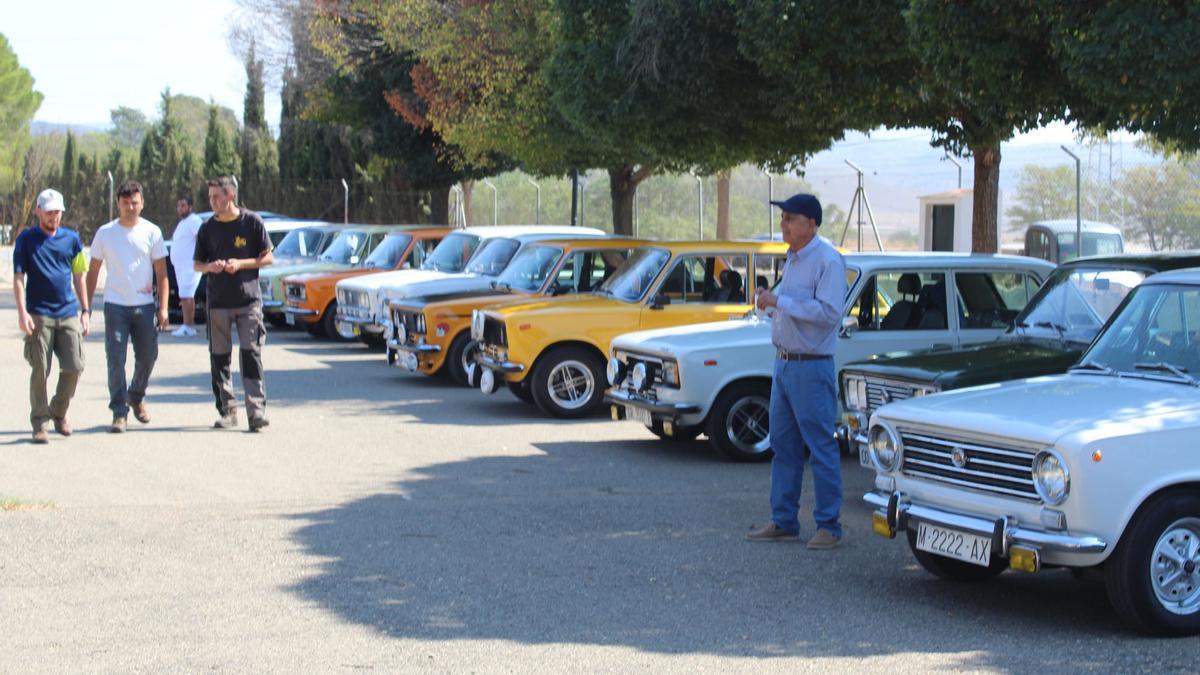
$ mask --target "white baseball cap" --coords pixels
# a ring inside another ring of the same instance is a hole
[[[37,206],[44,211],[65,211],[63,195],[61,193],[53,189],[45,189],[37,196]]]

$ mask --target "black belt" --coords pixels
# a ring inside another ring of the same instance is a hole
[[[784,350],[777,350],[777,359],[785,361],[806,361],[832,359],[832,355],[822,354],[809,354],[788,352]]]

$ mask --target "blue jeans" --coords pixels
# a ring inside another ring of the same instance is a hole
[[[770,407],[770,439],[774,454],[771,473],[771,493],[772,519],[777,526],[791,532],[799,532],[798,510],[805,464],[804,446],[810,450],[816,504],[813,515],[817,528],[827,530],[837,537],[843,536],[839,518],[843,492],[840,465],[840,454],[834,435],[834,428],[837,412],[836,384],[833,359],[804,361],[776,360]]]
[[[156,316],[154,303],[141,306],[124,306],[104,302],[105,342],[110,400],[109,406],[114,418],[127,417],[130,405],[137,404],[144,399],[150,376],[158,355],[158,334],[155,322]],[[132,338],[135,364],[132,378],[127,387],[126,378],[126,363],[129,343]]]

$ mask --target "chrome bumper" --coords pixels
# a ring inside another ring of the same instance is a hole
[[[1019,545],[1036,548],[1045,551],[1079,554],[1094,554],[1104,552],[1108,547],[1106,540],[1094,535],[1069,535],[1025,528],[1015,524],[1008,518],[999,518],[992,520],[912,503],[907,495],[902,492],[887,493],[879,491],[870,491],[863,496],[864,501],[875,508],[875,513],[885,517],[893,532],[906,531],[911,522],[922,522],[992,538],[993,550],[1002,556],[1006,556],[1011,545]]]
[[[338,322],[358,325],[362,331],[375,333],[384,331],[384,327],[375,322],[372,318],[345,315],[339,312],[336,317]]]
[[[320,314],[318,310],[297,307],[288,306],[284,310],[287,314],[291,314],[303,316],[316,316]]]
[[[439,352],[443,349],[440,345],[418,344],[411,344],[399,341],[393,338],[387,340],[386,344],[391,350],[410,352],[421,354]]]
[[[265,300],[261,303],[264,309],[278,309],[284,306],[284,302],[276,300]]]
[[[609,390],[605,395],[605,401],[612,404],[631,406],[648,410],[653,414],[668,417],[672,417],[680,415],[697,413],[701,410],[700,405],[679,403],[665,403],[654,401],[634,393],[621,390]]]
[[[481,354],[478,357],[478,362],[481,366],[490,370],[508,374],[521,372],[525,370],[525,365],[506,361],[499,361],[485,355]]]

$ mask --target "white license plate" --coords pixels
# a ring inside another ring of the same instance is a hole
[[[346,322],[342,322],[340,325],[340,331],[347,334],[351,334],[357,337],[360,333],[360,329],[358,324]]]
[[[625,406],[625,415],[627,420],[635,421],[639,422],[648,427],[652,425],[651,412],[643,408],[632,406]]]
[[[917,549],[981,566],[990,565],[991,549],[991,538],[932,525],[920,521],[918,528],[916,542]]]
[[[285,321],[287,325],[292,326],[296,326],[296,319],[295,315],[290,313],[285,313]]]

